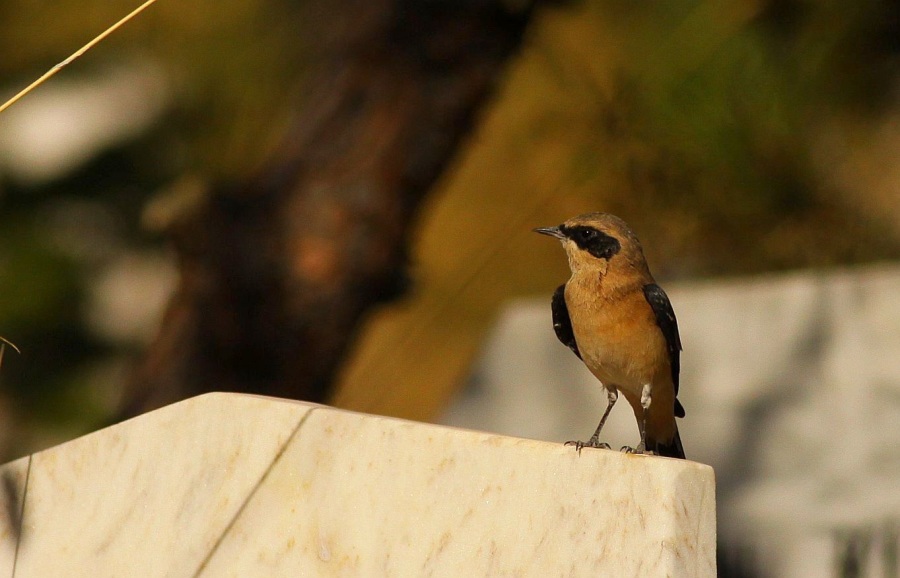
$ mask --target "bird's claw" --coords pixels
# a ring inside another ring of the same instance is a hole
[[[656,455],[656,453],[652,451],[645,448],[643,444],[639,444],[635,449],[630,446],[622,446],[620,449],[621,452],[629,454],[652,455]]]
[[[590,448],[603,449],[611,449],[610,445],[604,442],[600,442],[596,439],[592,439],[587,442],[572,440],[565,442],[566,446],[574,445],[577,452],[580,455],[582,449],[586,447]]]

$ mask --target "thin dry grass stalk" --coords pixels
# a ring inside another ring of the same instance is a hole
[[[16,352],[21,354],[21,352],[15,344],[1,336],[0,337],[0,367],[2,367],[2,364],[6,346],[8,345],[13,348]]]
[[[155,2],[157,0],[146,0],[144,3],[83,46],[67,58],[53,67],[40,77],[0,106],[0,114],[15,103],[61,70],[66,66],[81,56],[112,33]],[[3,341],[15,348],[14,345],[5,340]],[[2,354],[0,354],[0,360],[2,360]]]

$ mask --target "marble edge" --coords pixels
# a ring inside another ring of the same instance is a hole
[[[12,576],[14,572],[23,530],[24,507],[27,494],[28,481],[33,460],[31,455],[27,455],[0,466],[0,482],[2,482],[2,493],[0,497],[3,511],[0,515],[0,542],[3,548],[0,552],[0,569],[8,571],[8,575]]]
[[[389,416],[371,414],[305,401],[254,394],[226,392],[210,392],[174,403],[155,410],[85,434],[51,447],[40,450],[0,465],[4,469],[19,461],[28,459],[49,452],[55,452],[94,435],[127,427],[140,421],[151,420],[164,413],[178,412],[188,405],[214,403],[233,403],[238,405],[248,403],[271,403],[295,405],[303,414],[315,409],[317,414],[335,412],[357,416],[360,419],[369,419],[396,424],[404,424],[446,434],[466,437],[477,443],[489,443],[501,445],[527,445],[562,456],[575,453],[575,449],[560,442],[510,436],[493,432],[422,422]],[[714,478],[713,467],[699,462],[656,456],[629,455],[615,450],[600,450],[586,449],[576,456],[580,459],[591,459],[591,454],[601,451],[604,459],[631,459],[652,460],[657,464],[662,464],[661,460],[678,463],[688,469],[695,468]]]

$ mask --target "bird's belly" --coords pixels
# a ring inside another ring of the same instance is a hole
[[[619,347],[613,346],[595,346],[590,348],[591,353],[584,356],[584,362],[593,375],[606,386],[615,386],[621,389],[625,389],[639,395],[643,384],[648,383],[651,377],[633,362],[632,358],[628,354],[618,351]]]
[[[665,350],[664,344],[660,342],[661,336],[651,332],[641,331],[626,320],[606,326],[590,325],[572,327],[585,364],[595,377],[606,386],[619,388],[639,396],[644,385],[653,383],[657,370],[664,362],[659,357]]]

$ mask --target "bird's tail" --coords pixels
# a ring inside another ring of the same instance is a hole
[[[666,443],[657,443],[656,446],[655,451],[658,455],[668,457],[682,459],[686,459],[686,458],[678,430],[676,425],[675,434],[670,442]]]

